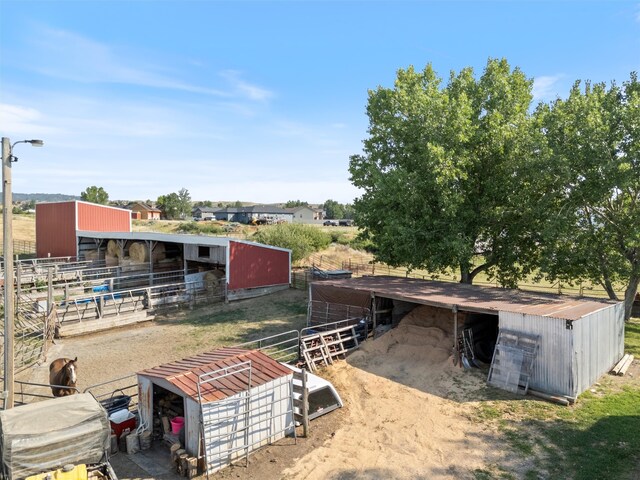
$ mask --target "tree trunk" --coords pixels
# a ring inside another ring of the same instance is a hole
[[[604,278],[601,283],[602,286],[605,290],[610,300],[619,300],[617,295],[609,278]]]
[[[472,284],[475,277],[481,272],[487,269],[495,263],[490,261],[477,267],[470,271],[470,265],[468,264],[464,265],[460,265],[461,276],[460,279],[460,283],[468,284]]]
[[[469,268],[461,266],[460,268],[461,272],[460,283],[468,284],[472,284],[473,279],[470,274]]]
[[[630,319],[633,305],[638,289],[640,282],[640,273],[635,273],[637,274],[632,274],[629,280],[629,283],[625,291],[624,305],[625,311],[625,321],[628,321]]]

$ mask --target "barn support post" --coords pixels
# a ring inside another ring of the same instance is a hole
[[[308,438],[309,426],[308,410],[309,410],[308,396],[307,381],[307,374],[306,370],[302,369],[302,399],[303,429],[304,438]]]
[[[47,270],[47,286],[48,284],[47,293],[47,297],[46,314],[49,315],[53,308],[53,272],[50,266]]]
[[[183,281],[185,280],[187,275],[188,275],[188,263],[186,257],[184,253],[184,243],[183,246],[182,254],[183,260]]]
[[[373,337],[374,339],[376,334],[377,320],[376,298],[374,293],[375,292],[371,292],[371,302],[372,306],[371,310],[372,314],[372,319]]]
[[[117,245],[119,249],[120,254],[120,258],[123,259],[125,257],[124,250],[125,248],[126,240],[116,240]]]
[[[150,241],[146,241],[149,253],[149,283],[150,285],[154,285],[153,260],[153,250],[157,244],[157,242]]]
[[[458,341],[458,305],[453,305],[452,309],[454,320],[454,337],[453,339],[454,343],[453,347],[454,355],[454,361],[457,363],[460,355]]]

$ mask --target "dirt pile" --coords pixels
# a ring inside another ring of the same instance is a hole
[[[370,478],[403,479],[429,478],[448,479],[473,478],[473,470],[481,468],[496,455],[492,446],[494,435],[469,419],[475,414],[473,405],[455,400],[464,390],[481,388],[484,383],[481,378],[468,375],[452,364],[453,330],[452,318],[427,307],[418,307],[403,318],[398,327],[372,341],[367,342],[344,362],[340,362],[326,370],[326,374],[340,392],[349,410],[349,415],[343,427],[322,447],[298,460],[293,467],[285,471],[285,478],[306,479]]]

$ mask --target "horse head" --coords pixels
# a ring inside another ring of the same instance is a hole
[[[69,360],[65,366],[70,384],[75,387],[77,380],[77,358],[76,356],[73,360]]]

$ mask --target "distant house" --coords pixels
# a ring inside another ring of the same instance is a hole
[[[286,210],[292,213],[293,217],[292,219],[293,223],[312,223],[316,220],[320,220],[317,217],[317,211],[309,207],[305,206],[300,206],[292,208],[287,208]]]
[[[139,218],[143,220],[160,220],[161,210],[150,206],[144,203],[138,202],[131,205],[132,212],[139,212]]]
[[[236,222],[248,224],[255,220],[261,220],[270,223],[279,223],[283,222],[290,223],[293,221],[293,213],[282,208],[268,205],[255,205],[246,207],[228,207],[220,209],[215,213],[216,219]]]
[[[223,209],[219,208],[213,207],[198,206],[192,210],[192,214],[195,219],[202,220],[220,220],[223,218],[218,218],[216,214]]]

